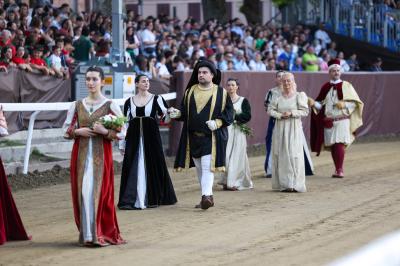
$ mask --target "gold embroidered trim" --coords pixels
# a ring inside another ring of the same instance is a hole
[[[216,153],[216,140],[215,133],[213,130],[212,135],[212,140],[211,159],[211,172],[215,172]],[[214,84],[212,89],[213,91],[212,99],[209,117],[209,120],[211,120],[213,115],[216,103],[217,94],[218,90],[218,85]]]

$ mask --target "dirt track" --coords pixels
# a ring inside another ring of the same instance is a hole
[[[345,162],[346,177],[342,180],[329,178],[332,171],[332,164],[328,152],[314,159],[317,174],[307,179],[308,193],[296,194],[272,192],[270,180],[261,177],[263,170],[263,157],[255,157],[250,159],[255,185],[254,191],[228,192],[215,188],[216,206],[205,212],[192,207],[201,199],[193,170],[181,174],[171,173],[179,201],[178,205],[140,211],[117,211],[122,236],[129,242],[125,245],[102,248],[82,248],[77,246],[77,231],[74,223],[70,197],[70,186],[66,184],[15,192],[14,196],[28,232],[33,235],[33,240],[24,242],[10,242],[0,248],[0,264],[59,265],[215,265],[322,265],[348,253],[384,234],[400,229],[400,141],[352,145]],[[119,178],[116,178],[116,193],[118,193]]]

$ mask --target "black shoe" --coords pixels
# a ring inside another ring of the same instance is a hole
[[[201,204],[201,209],[206,210],[209,208],[214,206],[213,196],[207,196],[203,195],[202,198],[201,202],[200,206]]]

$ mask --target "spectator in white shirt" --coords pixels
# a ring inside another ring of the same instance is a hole
[[[248,71],[250,70],[245,60],[244,54],[243,50],[237,50],[236,54],[237,58],[236,62],[234,66],[234,69],[238,71]]]
[[[68,69],[63,67],[61,61],[61,48],[56,46],[54,46],[52,55],[49,58],[51,70],[52,68],[57,76],[57,77],[61,78],[65,78],[65,79],[69,77],[69,74]]]
[[[149,21],[146,21],[146,27],[141,33],[141,39],[143,51],[143,54],[147,57],[152,56],[150,55],[155,55],[156,46],[157,42],[156,40],[156,36],[153,32],[153,23],[151,20],[147,20]]]
[[[350,67],[347,62],[344,58],[344,53],[341,51],[339,52],[338,53],[337,59],[341,60],[340,61],[340,65],[342,72],[346,72],[350,71]]]
[[[250,61],[249,66],[252,71],[266,71],[266,66],[262,60],[262,57],[260,52],[256,52],[255,57],[255,59]]]
[[[162,79],[169,81],[171,76],[170,72],[169,72],[167,67],[166,64],[166,59],[163,53],[158,57],[158,61],[155,67],[156,67],[157,76]]]
[[[322,48],[325,49],[327,48],[327,44],[328,46],[331,42],[331,39],[326,31],[324,31],[324,24],[321,23],[318,30],[315,32],[314,37],[316,39],[320,40]]]

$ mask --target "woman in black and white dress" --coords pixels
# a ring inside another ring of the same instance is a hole
[[[135,83],[137,90],[137,94],[127,99],[124,105],[124,115],[129,119],[125,141],[120,141],[120,149],[124,155],[118,207],[125,210],[138,209],[144,209],[147,207],[156,207],[160,205],[170,205],[175,204],[177,200],[170,176],[165,161],[158,125],[158,121],[160,117],[169,118],[167,112],[168,107],[164,99],[158,95],[154,95],[149,92],[149,80],[147,76],[143,75],[138,75],[135,79]]]

